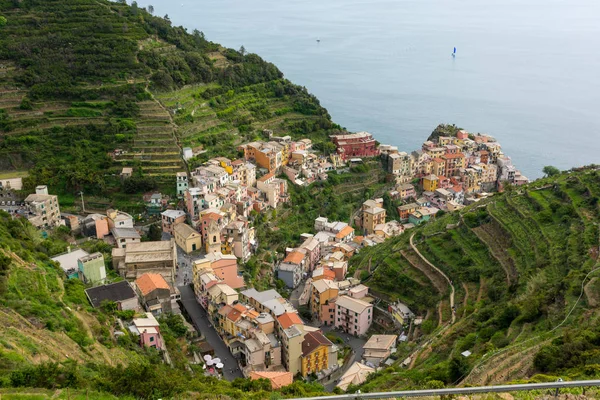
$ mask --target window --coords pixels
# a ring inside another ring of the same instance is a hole
[[[149,340],[150,342],[154,342],[154,338],[155,339],[152,335]]]

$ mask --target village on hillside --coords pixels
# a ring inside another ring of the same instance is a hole
[[[22,178],[0,180],[0,207],[18,218],[25,218],[42,231],[65,226],[82,240],[95,239],[111,245],[110,260],[101,252],[89,253],[73,244],[73,249],[52,258],[69,279],[80,279],[87,285],[86,294],[93,308],[112,301],[121,310],[134,310],[138,317],[124,323],[124,329],[139,338],[139,345],[152,347],[164,353],[166,363],[170,360],[157,318],[168,313],[179,315],[198,333],[194,339],[198,349],[191,362],[204,364],[206,374],[231,379],[242,376],[254,379],[267,378],[275,389],[292,383],[295,378],[315,379],[331,389],[336,386],[342,390],[365,381],[368,375],[394,362],[397,344],[411,340],[413,332],[423,319],[401,303],[383,304],[359,278],[348,273],[350,258],[364,247],[377,245],[435,217],[441,211],[452,212],[487,197],[507,186],[528,183],[493,137],[459,130],[456,136],[440,136],[409,153],[389,145],[381,145],[367,132],[331,136],[337,150],[328,156],[313,150],[311,139],[293,140],[289,136],[277,137],[266,131],[267,140],[241,144],[239,160],[217,157],[192,170],[177,173],[173,181],[176,199],[158,192],[144,195],[148,217],[160,225],[160,240],[144,240],[148,232],[131,214],[111,208],[101,213],[61,214],[57,196],[50,194],[48,186],[40,185],[24,198]],[[271,273],[286,287],[259,291],[245,280],[239,269],[258,251],[259,243],[252,216],[273,210],[290,201],[287,185],[308,186],[364,162],[365,158],[379,158],[392,183],[387,193],[397,207],[399,219],[389,219],[382,197],[366,199],[352,221],[330,221],[325,215],[315,219],[312,231],[301,234],[299,246],[285,246],[285,253],[274,259]],[[124,167],[120,178],[131,179],[135,167]],[[183,157],[189,157],[190,149],[183,149]]]

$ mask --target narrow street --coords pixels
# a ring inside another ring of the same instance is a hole
[[[205,256],[198,251],[190,254],[186,254],[179,246],[176,246],[177,250],[177,263],[178,267],[176,273],[175,282],[175,286],[179,287],[191,283],[193,277],[192,274],[192,265],[194,261]],[[171,234],[163,232],[161,239],[162,241],[166,241],[171,239]]]
[[[363,347],[366,342],[365,339],[355,337],[351,335],[335,330],[330,326],[322,326],[321,328],[324,334],[329,332],[333,332],[343,339],[346,345],[350,346],[354,354],[354,358],[332,374],[328,381],[322,382],[326,390],[331,392],[335,388],[337,381],[347,370],[353,363],[362,359],[364,351]]]
[[[303,291],[306,280],[307,279],[303,279],[298,286],[294,289],[292,291],[289,299],[292,305],[297,309],[299,308],[299,298]]]
[[[181,297],[181,301],[185,309],[192,320],[195,328],[205,336],[206,340],[213,348],[215,352],[215,356],[220,358],[224,365],[223,372],[224,378],[230,381],[236,378],[244,377],[238,367],[237,363],[227,347],[213,327],[208,325],[210,324],[207,313],[197,302],[192,288],[188,285],[184,286],[179,286]],[[230,372],[233,368],[234,372]]]

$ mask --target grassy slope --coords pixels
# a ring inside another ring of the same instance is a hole
[[[85,295],[83,284],[77,280],[65,281],[63,272],[46,256],[61,249],[58,238],[42,239],[40,233],[25,220],[12,220],[8,214],[0,211],[0,395],[4,398],[85,398],[100,399],[125,398],[171,398],[176,395],[186,398],[212,398],[261,399],[271,396],[269,383],[238,380],[233,383],[203,376],[201,367],[194,367],[194,372],[189,371],[187,345],[184,339],[176,339],[170,325],[161,323],[161,329],[174,364],[172,368],[164,364],[156,352],[144,351],[127,332],[117,340],[114,335],[116,323],[113,314],[91,308]],[[280,392],[279,396],[298,397],[322,394],[322,386],[297,382]],[[28,389],[32,386],[41,389]]]
[[[83,188],[88,194],[116,194],[123,189],[117,176],[122,166],[134,166],[146,176],[164,183],[162,189],[168,192],[174,191],[172,182],[175,172],[187,169],[179,154],[182,146],[203,147],[208,151],[202,158],[217,155],[236,156],[235,146],[243,141],[260,137],[263,129],[271,129],[277,134],[290,134],[295,137],[311,137],[318,143],[327,139],[327,133],[335,127],[325,109],[305,90],[285,80],[275,66],[252,54],[244,55],[207,41],[199,33],[189,34],[182,28],[172,27],[169,22],[128,6],[103,0],[26,1],[16,8],[13,1],[0,1],[0,12],[9,21],[0,33],[0,171],[33,169],[27,182],[28,187],[41,182],[48,183],[53,191],[64,194],[74,193]],[[106,154],[116,148],[125,149],[128,153],[113,159]]]
[[[597,323],[600,315],[595,295],[595,281],[588,285],[586,292],[563,326],[552,331],[564,319],[579,297],[583,277],[598,265],[595,252],[599,244],[599,224],[600,171],[589,170],[543,179],[521,189],[511,191],[461,211],[459,226],[451,226],[459,220],[458,214],[448,215],[414,231],[376,247],[364,250],[350,262],[352,270],[365,270],[370,263],[375,272],[366,281],[382,298],[402,300],[431,320],[430,326],[438,326],[433,335],[431,346],[424,346],[411,370],[394,367],[374,377],[364,390],[379,390],[408,385],[427,386],[429,381],[438,380],[450,384],[488,384],[522,379],[541,373],[571,377],[598,377],[597,356],[600,350]],[[414,241],[420,252],[449,276],[456,289],[457,323],[447,327],[450,316],[447,294],[440,295],[433,285],[408,263],[406,255],[410,255],[409,235],[416,232]],[[458,354],[468,349],[474,354],[466,360]],[[440,309],[444,328],[438,325]]]
[[[111,323],[105,319],[101,322],[95,317],[99,314],[89,306],[81,284],[63,282],[62,273],[46,256],[45,252],[49,245],[32,226],[21,221],[11,221],[7,214],[0,212],[0,257],[9,268],[0,278],[0,374],[31,363],[52,362],[60,362],[68,359],[80,362],[93,362],[114,365],[118,363],[127,363],[138,356],[113,345]]]

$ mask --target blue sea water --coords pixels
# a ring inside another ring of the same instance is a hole
[[[291,81],[304,86],[319,98],[337,123],[353,131],[365,130],[373,133],[380,142],[395,145],[406,151],[417,149],[439,122],[454,123],[472,132],[488,133],[496,137],[516,165],[530,178],[541,177],[543,165],[554,165],[562,169],[600,161],[600,1],[595,0],[214,0],[138,0],[140,6],[153,5],[156,16],[168,14],[173,24],[203,31],[208,39],[236,49],[241,46],[276,64]],[[454,46],[458,48],[456,58],[450,57]]]

